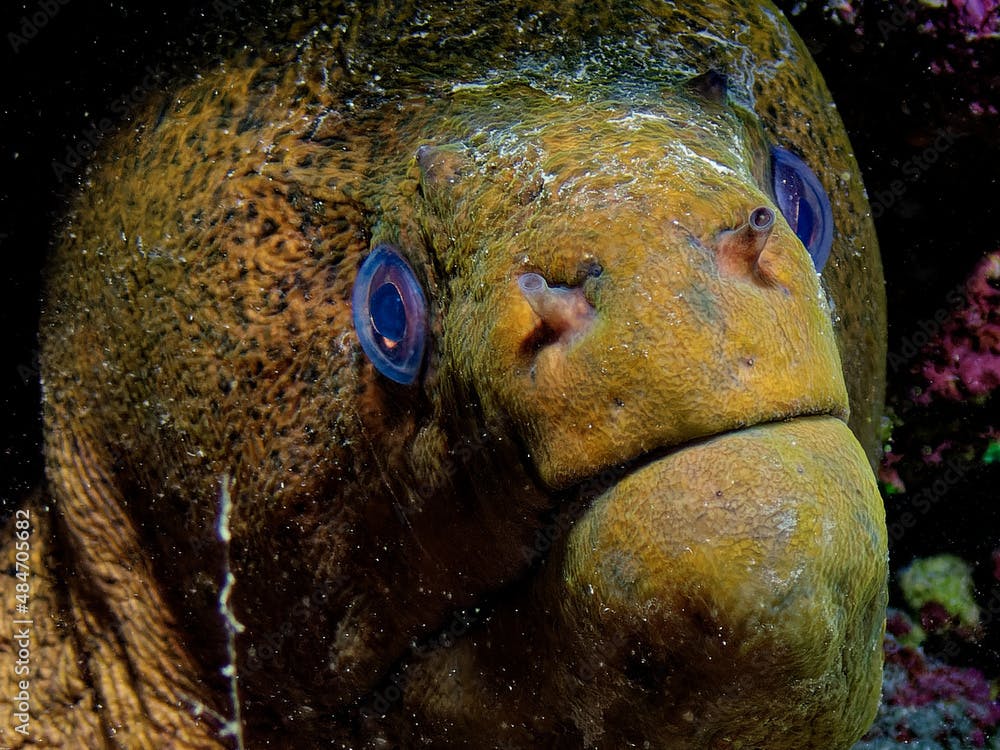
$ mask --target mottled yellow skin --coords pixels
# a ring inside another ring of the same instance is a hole
[[[505,2],[451,9],[443,4],[388,3],[357,11],[322,2],[301,16],[287,8],[243,49],[156,99],[113,139],[86,174],[53,253],[41,334],[47,471],[53,503],[32,505],[35,641],[31,730],[37,742],[57,747],[232,747],[223,723],[234,711],[223,667],[235,667],[247,747],[460,747],[849,748],[870,721],[878,700],[886,570],[885,522],[870,467],[882,394],[884,307],[877,247],[851,149],[817,72],[794,33],[771,5],[628,3],[614,6]],[[429,353],[417,385],[387,381],[364,357],[351,324],[350,287],[366,253],[387,241],[409,259],[429,299]],[[774,207],[767,174],[770,142],[797,150],[816,170],[833,202],[838,233],[823,279],[781,215],[754,263],[727,251],[724,239],[757,207]],[[527,271],[581,292],[595,313],[573,336],[547,336],[516,282]],[[225,549],[216,529],[223,480],[232,479],[232,605],[243,629],[230,665],[219,601]],[[0,699],[10,700],[14,644],[1,634]],[[729,75],[729,98],[696,84],[711,69]],[[20,748],[26,738],[3,725],[0,742]],[[11,604],[14,579],[3,578],[4,607]],[[414,647],[445,633],[445,647]]]

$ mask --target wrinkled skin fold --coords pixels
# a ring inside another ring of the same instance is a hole
[[[793,31],[769,3],[567,5],[525,1],[468,5],[390,3],[361,8],[316,0],[237,30],[241,43],[148,103],[90,165],[53,248],[41,333],[48,496],[30,504],[33,638],[32,737],[56,747],[231,748],[235,700],[246,747],[457,747],[850,748],[872,719],[879,695],[887,568],[884,517],[872,473],[884,376],[884,295],[876,241],[851,147],[816,69]],[[390,381],[363,354],[352,319],[351,292],[360,264],[377,247],[391,247],[411,267],[427,301],[426,359],[413,386]],[[834,248],[822,275],[776,205],[770,170],[771,145],[793,150],[817,172],[835,214]],[[17,643],[0,634],[0,696],[9,701]],[[220,598],[231,573],[230,605],[242,628],[231,641]],[[230,488],[229,537],[219,532],[223,483]],[[0,744],[24,747],[25,736],[2,726]],[[11,608],[17,578],[5,576],[2,595]]]

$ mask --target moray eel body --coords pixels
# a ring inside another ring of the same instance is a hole
[[[882,391],[884,311],[878,251],[857,167],[830,97],[800,40],[770,3],[585,3],[503,2],[456,7],[443,3],[295,7],[220,62],[155,100],[108,144],[70,209],[51,262],[42,330],[46,458],[54,511],[34,508],[38,661],[32,730],[58,747],[233,747],[238,726],[247,747],[459,747],[848,748],[867,728],[879,699],[887,562],[884,517],[872,472]],[[821,276],[777,174],[801,158],[828,196],[834,232]]]

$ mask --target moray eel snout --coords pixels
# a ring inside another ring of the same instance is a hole
[[[564,107],[559,120],[545,122],[549,102],[524,99],[524,122],[510,126],[534,154],[509,159],[468,154],[470,164],[490,157],[496,165],[484,176],[467,167],[457,181],[424,173],[426,194],[449,196],[449,237],[459,237],[470,258],[467,275],[453,281],[452,295],[466,301],[445,312],[443,352],[462,352],[454,364],[500,420],[514,419],[539,474],[548,486],[559,489],[646,453],[758,423],[811,414],[848,415],[847,395],[830,317],[819,286],[814,261],[751,169],[768,154],[735,150],[733,144],[754,143],[736,118],[677,128],[669,122],[697,122],[698,110],[685,100],[663,102],[669,116],[624,127],[601,106]],[[529,185],[536,176],[549,187],[526,203],[510,180]],[[489,222],[466,223],[465,217],[504,216]]]

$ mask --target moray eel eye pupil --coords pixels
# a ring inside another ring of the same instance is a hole
[[[401,340],[405,334],[406,324],[406,313],[403,301],[398,289],[391,283],[384,283],[372,295],[370,302],[371,319],[374,330],[388,342],[392,347]]]
[[[822,270],[829,256],[833,235],[833,219],[831,206],[826,193],[818,179],[804,161],[790,151],[777,147],[772,147],[771,152],[772,159],[773,189],[778,206],[789,225],[804,245],[812,258],[817,271]]]
[[[387,245],[379,245],[362,263],[355,280],[351,299],[353,324],[363,351],[381,374],[398,383],[411,384],[416,380],[422,363],[427,331],[426,302],[422,289],[411,267],[395,249]]]

